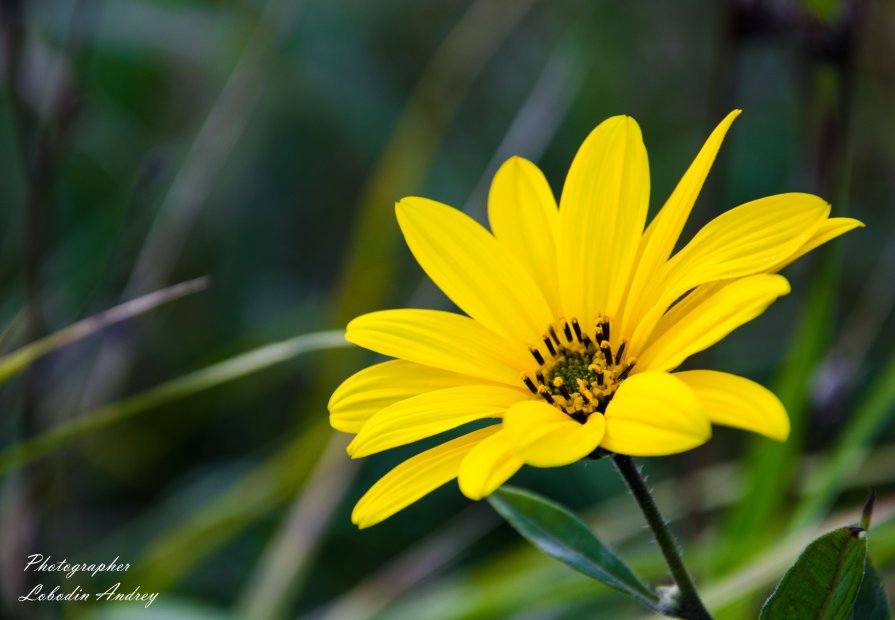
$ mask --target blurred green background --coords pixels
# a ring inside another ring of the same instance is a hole
[[[869,550],[891,593],[895,591],[895,367],[893,354],[895,137],[895,4],[860,0],[677,2],[269,0],[2,0],[0,139],[0,354],[121,303],[186,280],[208,277],[188,293],[58,349],[0,385],[0,613],[12,618],[208,618],[399,619],[640,617],[636,605],[529,549],[484,503],[472,504],[451,484],[371,530],[357,531],[348,519],[353,504],[371,483],[419,445],[351,463],[343,452],[347,440],[327,427],[326,399],[340,381],[375,358],[337,345],[338,333],[295,340],[298,335],[341,328],[358,313],[389,307],[449,307],[415,264],[399,235],[392,204],[404,195],[423,195],[451,204],[484,221],[488,183],[499,164],[514,153],[540,163],[557,194],[575,151],[588,132],[605,117],[624,112],[639,120],[650,156],[653,212],[661,205],[715,123],[731,109],[742,107],[684,236],[727,208],[764,195],[789,191],[817,192],[833,203],[833,214],[856,216],[868,224],[786,270],[795,292],[695,362],[760,380],[781,395],[793,417],[793,436],[785,446],[724,428],[698,451],[644,463],[709,605],[722,618],[750,618],[811,535],[853,518],[871,485],[880,493]],[[662,561],[609,463],[591,462],[557,470],[524,470],[513,481],[587,514],[596,532],[654,581],[664,579]],[[154,604],[19,603],[34,584],[101,591],[120,576],[65,577],[22,571],[32,552],[76,562],[129,562],[123,588],[161,593]]]

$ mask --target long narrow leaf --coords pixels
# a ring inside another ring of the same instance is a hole
[[[205,278],[197,278],[147,294],[80,321],[25,346],[5,356],[0,359],[0,384],[23,370],[39,358],[55,350],[87,337],[112,325],[147,312],[159,306],[207,288],[209,281]]]
[[[348,345],[341,330],[309,333],[284,341],[267,345],[177,378],[129,398],[100,408],[8,449],[0,454],[0,475],[52,452],[76,440],[118,423],[128,418],[160,406],[265,369],[307,352],[344,346]]]

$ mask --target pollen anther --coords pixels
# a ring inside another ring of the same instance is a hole
[[[557,344],[555,345],[560,345],[561,343],[557,334],[554,326],[552,325],[551,325],[548,330],[551,338]]]
[[[538,389],[532,381],[527,375],[523,373],[522,378],[523,382],[530,391],[534,394],[538,394]]]
[[[601,315],[595,321],[592,335],[583,333],[577,318],[561,319],[548,327],[542,340],[549,357],[536,345],[529,349],[539,367],[534,371],[535,382],[528,373],[522,373],[522,381],[528,390],[575,420],[584,423],[589,415],[605,412],[619,385],[631,372],[636,362],[633,358],[622,364],[626,349],[626,341],[621,341],[614,355],[610,339],[610,319]]]
[[[528,349],[532,355],[538,363],[540,365],[544,365],[545,361],[540,351],[536,347],[532,347]]]
[[[563,321],[563,331],[566,338],[569,342],[572,342],[572,334],[569,323],[567,321]]]

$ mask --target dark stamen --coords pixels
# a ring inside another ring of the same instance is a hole
[[[563,397],[564,397],[568,400],[571,401],[571,395],[565,385],[561,383],[559,386],[557,386],[559,390]]]
[[[595,330],[596,340],[599,342],[607,339],[605,323],[602,319],[598,319],[595,325]]]
[[[629,362],[622,371],[617,378],[616,381],[621,381],[625,379],[629,374],[633,368],[635,364],[634,362]]]
[[[611,364],[613,357],[612,353],[611,346],[608,340],[605,340],[600,343],[600,347],[603,354],[605,360],[607,364]]]
[[[527,388],[534,394],[537,394],[538,392],[537,388],[530,378],[526,375],[523,375],[522,379]]]
[[[540,367],[520,375],[520,380],[528,390],[576,421],[583,423],[594,413],[604,414],[620,383],[631,374],[636,362],[628,348],[627,342],[620,340],[614,350],[610,335],[610,320],[604,315],[597,315],[592,324],[592,331],[586,332],[577,318],[559,318],[542,334],[542,342],[528,349]]]
[[[551,337],[555,342],[558,346],[559,345],[561,344],[554,327],[552,324],[549,328],[549,333]]]
[[[576,338],[579,342],[582,341],[582,332],[579,324],[577,319],[573,318],[571,321],[572,327],[575,333]]]
[[[626,341],[623,340],[620,345],[619,348],[616,353],[615,358],[615,364],[619,364],[622,357],[626,345]]]
[[[529,350],[532,355],[539,365],[543,365],[545,361],[542,355],[538,349],[534,347],[530,347]]]

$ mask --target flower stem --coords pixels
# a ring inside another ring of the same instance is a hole
[[[698,594],[694,583],[681,557],[677,545],[666,524],[637,466],[630,456],[616,454],[612,457],[615,465],[638,504],[663,554],[680,592],[679,606],[676,616],[690,620],[712,620],[712,616],[705,607]]]

